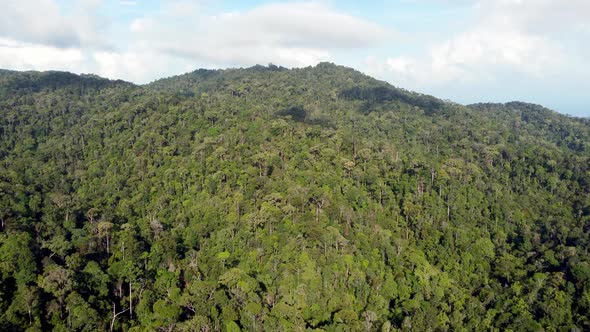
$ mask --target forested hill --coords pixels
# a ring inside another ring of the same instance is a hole
[[[523,331],[590,330],[590,121],[569,117],[526,103],[459,105],[391,86],[345,67],[324,63],[314,67],[290,69],[275,66],[220,70],[201,70],[143,85],[57,72],[0,72],[0,330],[7,331],[304,331],[450,331],[513,330]]]
[[[0,69],[0,93],[6,94],[19,95],[39,92],[43,90],[49,90],[68,89],[70,93],[74,91],[85,92],[89,92],[88,90],[127,85],[132,85],[121,80],[114,81],[102,78],[98,76],[86,74],[82,75],[78,75],[66,72],[51,71],[43,72],[30,71],[26,72],[21,72],[5,70]],[[3,96],[3,98],[10,98],[10,96]]]

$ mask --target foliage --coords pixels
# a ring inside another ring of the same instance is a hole
[[[276,66],[221,70],[200,70],[143,86],[66,73],[0,72],[0,330],[174,330],[185,331],[294,330],[441,331],[494,330],[590,330],[590,128],[588,120],[566,117],[535,105],[516,103],[463,106],[395,88],[347,68],[324,63],[314,67],[289,70]]]

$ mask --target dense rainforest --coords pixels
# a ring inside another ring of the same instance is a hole
[[[244,69],[202,70],[141,85],[61,72],[0,72],[0,330],[5,331],[577,331],[590,330],[590,120],[564,116],[540,106],[522,103],[461,105],[397,88],[345,67],[322,63],[312,68],[288,69],[271,65]]]

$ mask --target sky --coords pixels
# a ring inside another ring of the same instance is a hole
[[[0,68],[19,70],[63,70],[78,73],[92,73],[114,79],[122,79],[140,84],[202,68],[244,67],[271,63],[288,67],[304,67],[327,61],[351,67],[397,86],[461,103],[523,101],[541,104],[562,113],[590,117],[590,0],[343,0],[280,1],[246,0],[239,1],[217,0],[0,0]]]

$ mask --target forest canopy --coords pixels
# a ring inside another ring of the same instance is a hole
[[[392,86],[345,67],[322,63],[314,67],[290,69],[274,66],[219,70],[200,70],[140,86],[93,76],[56,72],[0,72],[0,329],[6,331],[241,331],[465,331],[480,330],[549,331],[590,330],[590,122],[526,103],[460,105]]]

